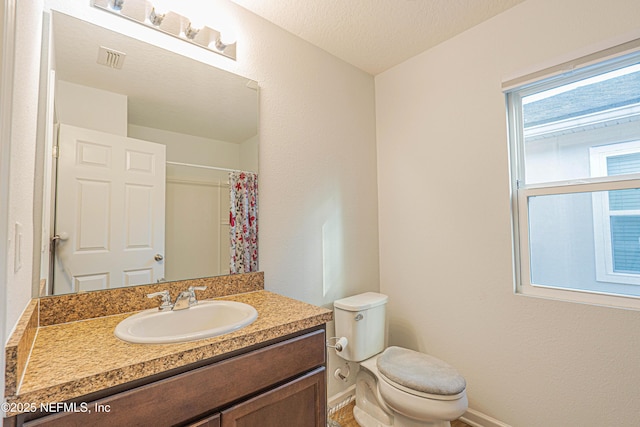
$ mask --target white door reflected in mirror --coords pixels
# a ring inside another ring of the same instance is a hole
[[[58,178],[55,229],[59,236],[68,235],[67,239],[56,242],[54,261],[54,292],[58,294],[120,287],[151,283],[164,276],[164,263],[158,262],[156,254],[164,253],[165,207],[165,145],[61,124],[59,141]]]

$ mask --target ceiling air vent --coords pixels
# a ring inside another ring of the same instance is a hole
[[[98,63],[109,67],[117,69],[121,69],[123,65],[126,55],[125,53],[101,46],[100,46],[98,54]]]

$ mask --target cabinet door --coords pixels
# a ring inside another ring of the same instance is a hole
[[[322,367],[272,390],[271,390],[222,412],[222,420],[221,427],[279,427],[283,426],[292,427],[326,427],[326,370]]]
[[[186,426],[187,427],[220,427],[220,414],[216,414],[214,415],[206,418],[193,423]]]

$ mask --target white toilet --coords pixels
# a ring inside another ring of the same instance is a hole
[[[334,301],[335,327],[337,337],[346,337],[346,344],[336,350],[337,354],[345,360],[360,363],[360,370],[356,378],[356,404],[353,415],[361,427],[450,427],[450,421],[459,418],[468,408],[465,380],[454,368],[440,360],[428,355],[399,347],[385,348],[385,331],[387,295],[368,292]]]

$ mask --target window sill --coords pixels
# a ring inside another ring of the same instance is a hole
[[[640,310],[640,298],[629,296],[622,296],[592,292],[535,285],[523,285],[516,287],[515,294],[518,295],[534,297],[552,300],[606,307],[631,310]]]

